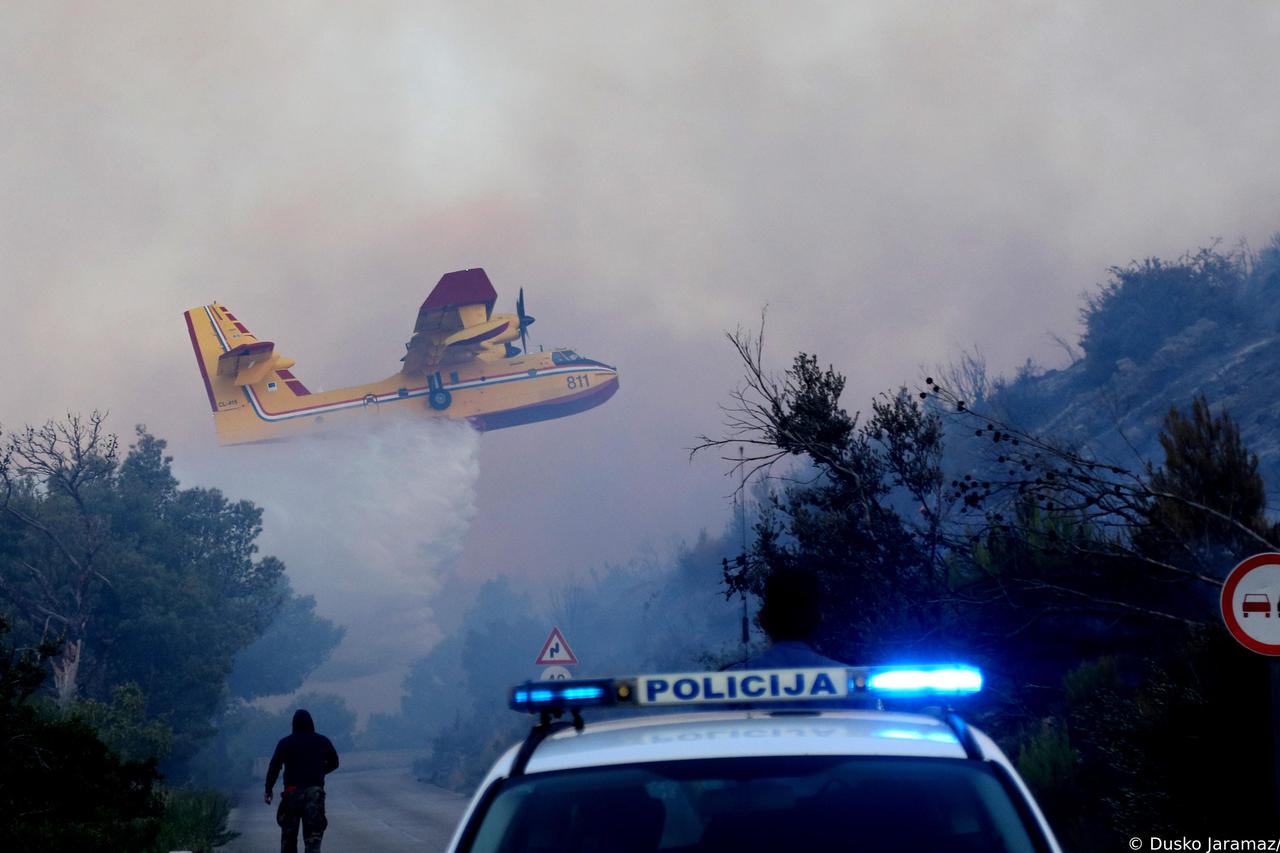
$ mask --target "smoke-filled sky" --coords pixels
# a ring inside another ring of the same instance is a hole
[[[297,586],[348,625],[383,614],[376,590],[400,600],[420,560],[428,598],[439,568],[480,576],[507,570],[549,580],[669,544],[725,522],[730,485],[714,460],[686,461],[695,433],[717,431],[721,403],[739,375],[722,333],[768,312],[768,350],[779,367],[801,348],[848,372],[850,408],[977,343],[994,369],[1062,359],[1048,332],[1074,338],[1080,293],[1105,277],[1106,266],[1146,255],[1174,256],[1219,237],[1261,245],[1280,225],[1279,7],[1270,3],[564,3],[6,3],[0,36],[0,293],[9,319],[0,360],[0,424],[11,426],[72,410],[107,409],[122,434],[139,421],[169,440],[182,478],[279,505],[269,509],[266,543],[289,563]],[[370,443],[250,451],[218,448],[180,312],[216,298],[298,363],[294,371],[314,389],[337,387],[394,373],[420,302],[444,271],[485,266],[507,311],[525,287],[534,344],[567,346],[620,366],[621,392],[603,407],[577,417],[474,437],[428,429]],[[320,569],[316,549],[349,555],[357,533],[398,543],[365,566]],[[404,622],[406,656],[434,640],[427,625]]]

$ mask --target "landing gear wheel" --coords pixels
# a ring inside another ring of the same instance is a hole
[[[442,411],[448,408],[451,404],[451,393],[447,390],[442,388],[438,388],[430,392],[428,399],[429,405],[435,410]]]

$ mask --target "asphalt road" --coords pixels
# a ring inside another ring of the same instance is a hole
[[[326,812],[329,824],[323,840],[323,850],[335,853],[359,852],[444,851],[468,801],[467,797],[416,781],[408,768],[347,770],[341,768],[326,779]],[[261,787],[244,792],[239,807],[232,810],[228,828],[241,833],[240,837],[218,850],[230,853],[253,853],[279,850],[280,831],[275,822],[277,800],[270,807],[262,803]],[[276,798],[281,793],[277,783]]]

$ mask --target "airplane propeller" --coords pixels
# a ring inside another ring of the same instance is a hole
[[[520,288],[517,303],[517,312],[523,352],[528,352],[527,345],[526,329],[535,322],[535,317],[525,314],[524,303],[523,288]]]

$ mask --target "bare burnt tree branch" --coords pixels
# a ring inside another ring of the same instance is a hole
[[[86,418],[76,414],[68,414],[62,421],[50,421],[38,427],[28,426],[9,438],[7,445],[8,455],[18,475],[30,477],[43,487],[63,493],[83,508],[82,487],[87,483],[111,475],[117,460],[118,442],[115,436],[105,432],[105,414],[95,411]]]
[[[987,370],[985,357],[976,344],[971,351],[962,351],[958,362],[935,366],[932,375],[940,377],[943,385],[952,389],[963,398],[973,402],[984,401],[991,395],[992,381]]]
[[[1274,550],[1277,544],[1236,518],[1192,498],[1155,487],[1144,474],[1087,456],[1083,453],[1035,435],[972,408],[954,392],[928,379],[928,391],[920,393],[943,404],[957,422],[978,426],[974,434],[1004,448],[993,452],[994,464],[1005,472],[986,481],[970,477],[952,482],[955,497],[969,509],[988,512],[986,520],[996,526],[1003,522],[1006,508],[999,503],[1012,497],[1029,498],[1048,511],[1075,515],[1097,527],[1114,531],[1107,547],[1162,571],[1180,573],[1204,583],[1220,585],[1222,578],[1180,569],[1130,546],[1129,536],[1144,525],[1164,523],[1148,512],[1154,500],[1163,500],[1192,510],[1227,527],[1243,539],[1263,549]],[[1172,538],[1190,559],[1196,557],[1192,544]]]
[[[1121,557],[1137,561],[1168,575],[1171,579],[1192,581],[1220,588],[1223,578],[1204,574],[1169,563],[1150,556],[1139,551],[1122,541],[1111,539],[1106,540],[1105,547],[1089,548],[1082,545],[1077,541],[1064,538],[1039,543],[1038,548],[1044,552],[1100,560]],[[1016,535],[1026,532],[1012,525],[998,525],[990,529],[1010,535]]]
[[[105,415],[96,411],[85,417],[70,413],[61,421],[50,421],[38,427],[29,426],[0,438],[0,510],[19,525],[45,541],[53,551],[46,561],[12,559],[11,564],[27,582],[0,572],[0,594],[33,623],[52,621],[62,625],[67,643],[60,658],[51,661],[61,700],[66,703],[74,694],[79,658],[91,616],[95,585],[111,583],[95,562],[108,541],[108,524],[91,506],[90,490],[116,476],[119,441],[105,429]],[[38,515],[35,506],[52,498],[66,499],[75,510],[66,521]]]
[[[794,405],[809,389],[807,378],[796,374],[801,368],[817,372],[816,359],[798,358],[797,364],[780,378],[766,371],[763,360],[764,322],[766,315],[762,312],[760,329],[754,334],[740,327],[726,336],[742,363],[744,370],[744,383],[730,393],[730,403],[721,405],[725,432],[720,438],[701,434],[696,437],[697,444],[689,450],[691,459],[701,452],[709,450],[721,451],[721,460],[730,464],[726,476],[741,476],[735,494],[755,475],[769,472],[778,462],[792,455],[806,455],[821,469],[831,475],[857,481],[865,474],[851,464],[841,443],[814,439],[797,431],[797,424],[804,422],[795,417]],[[824,377],[837,397],[843,383],[843,377],[829,369]],[[727,451],[730,446],[744,446],[769,450],[739,457]],[[855,415],[848,422],[850,432],[856,428],[859,416]]]
[[[1064,352],[1068,359],[1070,364],[1074,364],[1084,358],[1083,354],[1076,345],[1074,345],[1057,333],[1051,333],[1049,336],[1050,340]]]
[[[1189,619],[1127,602],[1103,597],[1076,589],[1042,581],[1028,581],[1024,583],[1028,590],[1044,590],[1068,596],[1086,599],[1093,605],[1101,605],[1141,614],[1153,618],[1175,622],[1194,628],[1204,624],[1200,621]]]
[[[690,459],[705,450],[723,451],[721,460],[732,464],[726,475],[742,477],[733,494],[738,494],[747,480],[759,473],[767,471],[777,462],[789,454],[778,447],[770,435],[775,434],[783,391],[777,379],[766,373],[763,364],[764,331],[766,312],[762,310],[760,327],[755,336],[740,327],[733,332],[726,333],[726,338],[734,348],[745,370],[744,383],[730,393],[731,404],[719,406],[724,416],[725,437],[715,438],[702,434],[696,437],[697,444],[689,450]],[[732,445],[774,449],[769,452],[735,456],[725,449]]]

